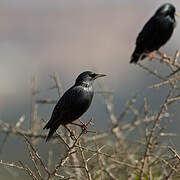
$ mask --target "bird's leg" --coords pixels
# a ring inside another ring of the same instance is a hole
[[[150,59],[152,61],[154,57],[154,56],[153,52],[146,51],[145,54],[145,55],[149,57],[149,61]]]
[[[79,124],[77,123],[71,122],[70,124],[78,126],[82,128],[82,130],[87,130],[88,128],[85,124],[81,122],[83,124]]]
[[[94,131],[89,131],[88,129],[88,125],[90,125],[90,124],[92,120],[92,118],[88,123],[84,124],[81,120],[78,120],[82,123],[80,124],[72,122],[70,124],[76,125],[80,127],[81,127],[83,133],[91,132],[92,133],[97,133]]]
[[[63,125],[68,132],[70,133],[70,137],[75,137],[75,135],[73,131],[66,125]]]
[[[164,53],[159,50],[157,50],[157,53],[163,58],[161,59],[165,59],[170,60],[170,57],[169,57]]]

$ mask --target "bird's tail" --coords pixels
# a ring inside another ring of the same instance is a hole
[[[60,124],[59,123],[58,121],[54,123],[52,123],[51,119],[44,127],[43,129],[50,129],[48,135],[46,139],[46,142],[49,141],[52,136],[58,128]]]
[[[50,127],[49,126],[49,122],[42,128],[45,129],[49,129]]]
[[[56,130],[54,128],[50,128],[48,135],[46,138],[46,142],[48,142]]]
[[[141,54],[143,53],[142,50],[136,48],[133,53],[131,57],[130,63],[137,63],[140,58],[141,60],[145,58],[145,56]]]
[[[130,64],[131,63],[137,63],[140,57],[141,56],[135,54],[131,56]]]

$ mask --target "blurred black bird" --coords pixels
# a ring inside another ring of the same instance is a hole
[[[72,132],[67,126],[67,124],[71,124],[79,126],[83,128],[88,128],[83,124],[73,123],[73,121],[77,120],[82,114],[86,112],[90,105],[94,94],[93,85],[94,80],[100,77],[107,76],[103,74],[97,74],[90,71],[86,71],[82,73],[77,77],[77,78],[74,85],[71,88],[65,92],[56,105],[54,109],[51,117],[49,121],[45,126],[43,129],[50,129],[47,137],[46,140],[47,141],[49,140],[60,125],[63,125],[70,133],[72,136]]]
[[[175,15],[178,16],[176,13],[175,7],[171,4],[169,3],[165,3],[160,7],[145,25],[142,30],[139,34],[136,40],[136,47],[131,57],[130,63],[137,63],[139,59],[143,60],[147,55],[152,61],[153,57],[154,57],[152,52],[156,50],[158,54],[159,54],[164,57],[166,57],[166,55],[160,51],[159,52],[159,48],[165,44],[170,38],[176,25]]]

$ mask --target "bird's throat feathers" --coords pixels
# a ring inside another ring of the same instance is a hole
[[[86,80],[82,81],[84,80],[80,81],[76,81],[75,83],[75,86],[81,86],[85,88],[91,88],[93,85],[93,81],[89,80],[88,81]]]
[[[86,90],[92,91],[93,90],[93,86],[92,82],[88,81],[90,82],[85,81],[81,83],[81,86]]]

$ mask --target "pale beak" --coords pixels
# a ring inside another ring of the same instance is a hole
[[[105,74],[96,74],[95,79],[106,76]]]
[[[175,16],[179,17],[179,14],[175,13]]]

